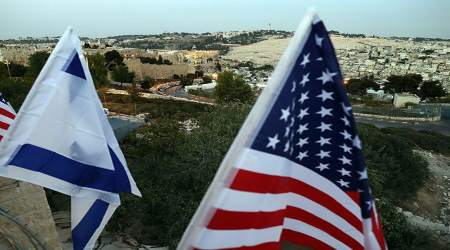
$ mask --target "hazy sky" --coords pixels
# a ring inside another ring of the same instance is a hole
[[[68,25],[72,25],[80,36],[99,37],[124,34],[152,34],[164,32],[195,32],[267,29],[270,22],[272,29],[295,30],[310,5],[315,7],[328,29],[349,33],[361,33],[388,36],[413,36],[450,38],[450,0],[445,0],[0,0],[0,39],[32,36],[36,37],[61,35]]]

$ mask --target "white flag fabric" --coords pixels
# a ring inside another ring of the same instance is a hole
[[[127,192],[140,196],[140,193],[129,171],[124,157],[98,97],[85,59],[82,52],[80,40],[72,28],[68,28],[54,49],[25,100],[14,122],[0,143],[0,175],[40,185],[72,196],[72,232],[74,249],[92,249],[99,235],[114,211],[120,204],[119,192]]]

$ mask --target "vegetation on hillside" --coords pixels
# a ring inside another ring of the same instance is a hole
[[[133,133],[122,143],[122,147],[137,183],[143,193],[143,199],[128,195],[123,195],[123,205],[116,213],[109,225],[109,230],[134,235],[138,241],[148,244],[167,245],[174,247],[177,243],[190,220],[223,158],[251,107],[247,104],[210,107],[206,110],[198,110],[194,116],[174,114],[153,119],[150,125],[142,128]],[[431,246],[435,249],[441,249],[432,236],[426,232],[411,227],[401,213],[395,207],[412,198],[428,177],[427,163],[412,150],[420,146],[426,148],[422,139],[424,133],[411,131],[407,137],[412,141],[405,140],[404,135],[385,129],[379,129],[370,125],[358,124],[363,143],[372,188],[383,218],[386,239],[391,249],[426,249]],[[198,123],[199,127],[188,133],[179,122],[189,118]]]
[[[228,71],[226,71],[219,74],[216,87],[215,88],[215,95],[219,103],[229,103],[233,102],[248,103],[255,99],[255,95],[250,85],[246,84],[244,80],[240,76],[236,75]]]

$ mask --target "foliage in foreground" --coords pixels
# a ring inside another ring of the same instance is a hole
[[[30,89],[31,89],[33,82],[32,84],[33,79],[25,78],[20,79],[6,79],[0,80],[0,93],[2,93],[5,99],[9,102],[16,112],[18,112]]]
[[[130,196],[124,196],[122,209],[119,209],[110,225],[115,230],[124,231],[133,235],[139,235],[139,241],[150,244],[176,245],[211,181],[224,155],[240,127],[249,107],[245,106],[234,106],[225,108],[221,108],[209,113],[205,113],[198,119],[200,127],[189,134],[182,130],[177,120],[164,118],[160,120],[154,120],[151,126],[142,129],[130,136],[122,145],[131,170],[143,195],[141,199]]]
[[[151,125],[141,129],[130,135],[122,145],[131,170],[143,194],[142,199],[127,195],[123,195],[123,205],[118,210],[109,225],[109,231],[124,232],[134,236],[142,243],[175,246],[183,233],[213,177],[220,163],[238,131],[250,108],[248,105],[238,106],[218,107],[197,117],[199,128],[187,133],[181,129],[176,117],[167,117],[153,121]],[[408,144],[402,137],[388,134],[372,126],[359,124],[365,149],[370,178],[375,196],[382,198],[379,205],[384,221],[386,238],[391,249],[423,249],[434,244],[431,236],[424,232],[413,228],[407,224],[405,218],[395,210],[395,206],[406,199],[411,198],[422,185],[428,174],[426,162],[413,152],[413,145]],[[437,245],[434,249],[439,249]]]
[[[430,131],[414,131],[413,129],[405,128],[383,128],[382,131],[386,134],[402,137],[405,140],[410,144],[415,145],[422,149],[427,150],[446,155],[450,155],[450,136],[446,136],[441,134]]]

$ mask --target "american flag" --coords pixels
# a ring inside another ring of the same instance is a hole
[[[0,92],[0,142],[11,124],[15,118],[15,112],[13,108],[11,106],[4,98],[2,94]]]
[[[317,16],[313,15],[300,26],[286,53],[292,53],[281,60],[267,88],[282,75],[282,81],[272,93],[262,94],[260,98],[273,101],[264,107],[265,100],[258,100],[253,109],[259,108],[263,112],[252,111],[236,140],[245,140],[246,136],[251,138],[244,147],[235,141],[229,153],[236,155],[237,161],[225,161],[221,167],[233,169],[214,180],[207,195],[214,196],[210,203],[203,201],[179,245],[179,249],[280,249],[283,241],[316,249],[386,249],[380,222],[368,184],[367,172],[361,149],[361,143],[348,99],[344,90],[342,77],[332,44],[324,25]],[[254,135],[244,135],[246,125],[255,130]]]

